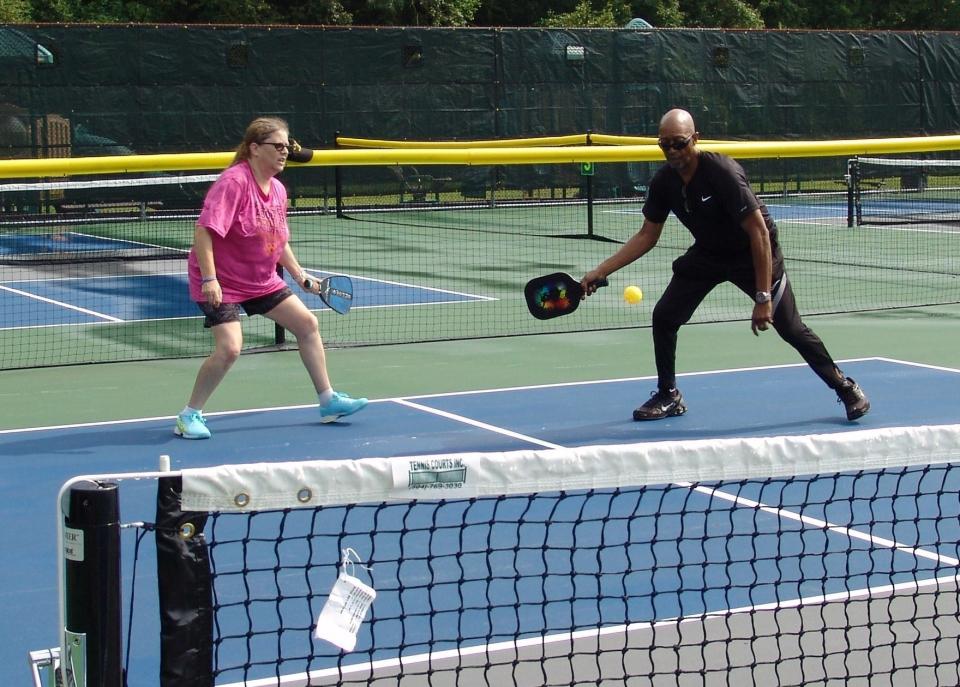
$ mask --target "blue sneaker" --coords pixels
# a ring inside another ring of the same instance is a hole
[[[364,398],[353,399],[348,395],[344,393],[334,392],[331,400],[325,405],[319,407],[321,419],[321,423],[326,423],[333,422],[344,416],[348,416],[361,410],[368,404],[368,400]]]
[[[176,426],[174,432],[176,435],[186,439],[207,439],[211,437],[211,432],[206,426],[206,422],[201,413],[195,412],[196,413],[182,414],[178,415]]]

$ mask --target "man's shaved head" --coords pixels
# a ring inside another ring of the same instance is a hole
[[[681,109],[671,109],[663,115],[660,121],[659,129],[660,135],[665,137],[674,136],[686,136],[695,133],[696,129],[692,115],[688,111]]]

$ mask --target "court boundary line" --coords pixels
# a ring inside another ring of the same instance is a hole
[[[833,601],[880,598],[893,595],[894,591],[934,586],[939,589],[942,580],[956,582],[958,575],[918,579],[900,583],[890,583],[825,594],[781,600],[743,607],[729,608],[651,622],[600,626],[490,644],[483,643],[467,647],[366,662],[273,678],[245,681],[245,685],[297,685],[331,677],[339,679],[356,674],[368,674],[372,679],[388,678],[382,671],[407,668],[424,663],[429,665],[455,658],[459,667],[464,656],[481,655],[489,659],[493,654],[607,635],[629,635],[635,631],[698,621],[704,622],[714,617],[728,617],[744,613],[819,605],[824,606]],[[705,495],[709,499],[726,501],[739,508],[763,512],[779,520],[790,520],[800,523],[801,527],[828,532],[846,539],[867,542],[872,548],[890,550],[955,568],[960,566],[960,560],[925,548],[910,546],[895,540],[874,535],[855,526],[841,525],[786,508],[774,506],[717,488],[680,481],[674,485]],[[399,404],[471,426],[516,438],[551,449],[562,449],[566,447],[444,410],[432,408],[403,399],[393,399]]]
[[[700,485],[684,481],[676,481],[675,485],[703,494],[711,499],[725,500],[739,507],[762,511],[779,519],[793,520],[813,529],[827,530],[849,539],[855,539],[870,543],[873,547],[895,550],[917,558],[925,558],[954,567],[960,566],[960,559],[930,552],[922,548],[913,547],[892,539],[888,539],[863,532],[858,529],[815,518],[787,508],[775,507],[768,504],[720,489]],[[461,423],[537,444],[549,449],[568,450],[574,447],[555,444],[539,438],[518,433],[508,429],[480,421],[459,414],[405,401],[399,400],[401,404]]]
[[[656,379],[656,375],[639,376],[515,386],[484,389],[387,397],[379,399],[371,399],[369,403],[379,403],[480,394],[602,384],[640,381]],[[176,414],[168,415],[73,423],[22,428],[0,429],[0,435],[108,426],[114,424],[131,424],[176,419]],[[752,367],[741,367],[678,373],[677,377],[689,377],[705,375],[715,375],[733,372],[745,372],[798,367],[806,367],[805,361],[796,363],[775,364]],[[314,403],[216,411],[205,413],[205,417],[219,417],[249,413],[259,413],[277,411],[300,410],[316,407]],[[837,363],[865,362],[878,361],[896,364],[910,365],[960,374],[960,369],[930,365],[877,356],[842,359]]]
[[[1,284],[0,285],[0,290],[6,291],[16,295],[48,304],[79,312],[90,316],[97,317],[112,323],[123,323],[127,321],[115,317],[77,306],[53,299],[48,298],[34,294]]]
[[[714,616],[727,617],[741,613],[769,609],[790,608],[825,603],[832,600],[874,598],[898,589],[917,589],[940,584],[940,579],[953,581],[960,579],[959,575],[919,579],[901,583],[879,585],[821,595],[769,602],[745,607],[698,613],[687,616],[644,623],[633,623],[584,629],[555,635],[535,637],[530,640],[513,640],[502,643],[507,648],[521,646],[523,641],[532,641],[534,646],[569,640],[575,636],[590,637],[645,628],[705,620]],[[702,491],[710,498],[719,498],[732,501],[741,507],[761,509],[774,517],[796,519],[813,528],[822,528],[824,522],[811,518],[809,522],[801,515],[787,509],[775,508],[725,491],[697,486],[695,490]],[[393,402],[416,409],[424,409],[432,413],[471,424],[550,447],[563,448],[525,435],[443,411],[417,404],[402,398],[379,399],[379,402]],[[921,556],[922,549],[918,549],[827,522],[826,527],[842,536],[870,541],[883,548],[894,548],[909,555]],[[594,380],[543,385],[532,385],[492,390],[486,392],[572,386],[644,379],[648,377]],[[728,372],[753,371],[797,367],[805,367],[805,363],[785,364],[684,373],[683,376],[713,375]],[[888,358],[869,357],[855,360],[886,362],[959,373],[959,370]],[[947,562],[955,568],[960,561],[944,556],[928,554],[921,557]],[[481,644],[475,650],[488,654],[499,645]],[[469,656],[469,651],[457,649],[451,651],[455,657]],[[410,665],[410,659],[386,659],[396,661],[396,665]],[[137,422],[143,420],[129,420],[94,424],[117,424]],[[338,667],[333,669],[341,676],[349,667]],[[442,396],[471,394],[476,392],[462,391]],[[253,410],[227,411],[222,414],[238,414]],[[681,486],[692,487],[690,483],[676,482]],[[314,404],[307,404],[295,408],[310,408]],[[253,685],[260,684],[255,680],[244,684]],[[440,657],[431,652],[427,657]],[[274,410],[267,407],[259,412]],[[426,397],[438,397],[435,393]],[[372,666],[378,662],[367,662]]]
[[[50,279],[35,278],[0,281],[0,288],[20,296],[44,302],[104,319],[111,324],[137,324],[153,322],[172,322],[180,320],[202,319],[203,315],[181,315],[170,317],[161,317],[130,319],[126,320],[84,309],[80,307],[27,292],[5,285],[12,283],[46,284],[53,283],[62,285],[66,282],[86,282],[96,279],[138,279],[155,277],[188,275],[188,271],[147,272],[142,274],[127,274],[95,275],[88,277],[57,277]],[[392,287],[445,294],[460,298],[452,300],[427,300],[409,303],[390,303],[354,306],[352,310],[384,309],[421,306],[452,305],[467,303],[500,301],[500,298],[402,282],[347,274],[352,279],[379,284],[386,284]],[[83,326],[104,324],[102,322],[81,322],[77,323],[48,323],[33,325],[17,325],[9,327],[0,327],[0,331],[18,331],[69,326]],[[345,274],[318,268],[305,268],[307,272],[334,275]],[[312,307],[304,301],[309,310],[314,313],[326,313],[333,311],[327,307]]]

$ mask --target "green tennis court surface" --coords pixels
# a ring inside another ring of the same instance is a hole
[[[345,318],[325,316],[321,325],[329,346],[350,346],[645,326],[647,305],[629,306],[620,298],[624,285],[637,284],[651,303],[668,282],[672,260],[691,243],[687,231],[670,222],[658,247],[641,262],[616,274],[613,286],[594,297],[573,317],[538,323],[529,317],[522,296],[523,284],[532,277],[558,270],[578,276],[607,256],[639,227],[641,201],[596,203],[588,229],[583,202],[368,210],[340,218],[330,214],[298,214],[291,217],[292,243],[302,264],[319,272],[349,274],[358,285],[357,310]],[[75,363],[205,355],[207,340],[184,290],[185,255],[192,219],[159,218],[115,225],[91,224],[51,236],[48,229],[2,235],[0,263],[0,351],[0,367],[10,368]],[[959,302],[960,286],[956,277],[960,260],[960,234],[948,224],[846,227],[846,205],[838,198],[789,198],[768,200],[778,221],[789,274],[803,312],[810,314],[876,310]],[[711,295],[696,314],[696,322],[727,321],[742,318],[742,295],[724,286]],[[246,324],[245,338],[251,349],[277,344],[273,325],[257,317]]]

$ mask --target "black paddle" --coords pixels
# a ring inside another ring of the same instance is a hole
[[[584,295],[584,291],[579,282],[566,273],[558,272],[532,279],[525,285],[524,292],[526,302],[531,314],[538,319],[545,320],[569,314],[577,309]],[[609,282],[605,279],[596,282],[598,287],[607,286]]]

